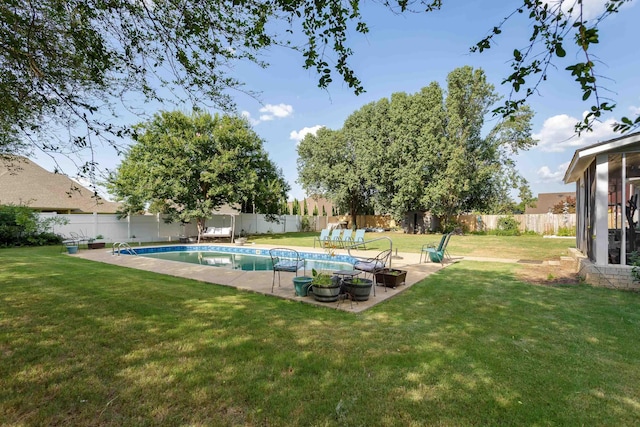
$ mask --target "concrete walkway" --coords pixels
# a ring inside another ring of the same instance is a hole
[[[89,260],[179,277],[185,278],[232,287],[239,289],[306,303],[342,310],[355,313],[361,312],[394,296],[404,291],[431,274],[452,263],[443,264],[427,262],[420,263],[420,254],[414,253],[395,253],[391,260],[393,268],[407,270],[406,284],[396,288],[375,287],[375,297],[373,291],[368,301],[352,302],[348,300],[330,303],[317,302],[312,296],[302,297],[296,296],[292,281],[294,275],[290,273],[282,273],[281,285],[279,288],[277,277],[274,292],[271,292],[272,279],[273,275],[272,271],[245,271],[143,257],[144,256],[113,255],[111,249],[87,250],[83,249],[73,256]],[[356,251],[352,250],[350,255],[361,257],[373,257],[380,251]],[[315,249],[307,247],[289,247],[302,252],[315,252],[322,253],[322,249]],[[268,249],[276,246],[262,245],[252,245],[257,249]],[[346,250],[338,249],[336,254],[347,254]],[[230,244],[216,244],[216,246],[224,246]],[[456,258],[454,262],[460,259]]]

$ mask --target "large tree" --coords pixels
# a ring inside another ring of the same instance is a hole
[[[188,115],[181,112],[160,112],[151,120],[135,126],[135,142],[116,171],[109,179],[108,188],[125,206],[125,212],[135,212],[150,206],[152,210],[166,214],[170,220],[188,222],[195,219],[201,236],[207,218],[211,217],[213,210],[225,204],[246,204],[248,200],[259,209],[279,209],[289,188],[281,173],[269,159],[263,148],[263,143],[244,118],[232,116],[221,116],[198,112]]]
[[[307,193],[321,195],[328,198],[343,212],[349,212],[355,220],[357,215],[370,206],[370,188],[367,172],[368,166],[358,151],[353,141],[349,140],[341,130],[331,130],[327,128],[321,128],[316,135],[308,134],[300,143],[298,147],[298,166],[299,180]]]
[[[449,73],[446,92],[435,82],[415,94],[395,93],[390,97],[366,105],[348,117],[342,129],[335,131],[323,129],[315,136],[309,135],[300,143],[298,167],[303,187],[343,203],[347,202],[351,213],[355,215],[367,206],[375,206],[378,211],[392,214],[399,219],[410,210],[428,210],[439,219],[444,228],[450,216],[469,211],[491,211],[508,199],[511,188],[527,188],[527,183],[517,172],[511,157],[517,151],[529,148],[535,143],[530,137],[532,112],[524,105],[511,119],[502,121],[483,136],[485,119],[490,109],[498,99],[493,86],[487,82],[484,71],[466,66]]]
[[[5,0],[0,6],[0,133],[0,152],[11,153],[36,147],[46,150],[65,151],[91,147],[102,137],[114,145],[131,130],[113,124],[121,101],[128,107],[136,105],[126,100],[168,101],[173,100],[222,108],[233,108],[232,90],[251,91],[260,88],[245,88],[232,72],[237,61],[249,61],[265,67],[260,53],[271,47],[282,46],[299,50],[304,59],[304,67],[318,72],[318,86],[328,87],[336,73],[358,94],[365,90],[349,62],[352,51],[347,39],[358,33],[366,34],[369,30],[361,12],[361,0],[166,0]],[[590,49],[599,41],[598,26],[607,16],[619,12],[622,5],[632,0],[608,0],[602,13],[589,21],[582,12],[583,0],[521,0],[521,4],[505,21],[523,13],[527,15],[531,29],[529,45],[515,38],[512,65],[513,71],[504,80],[513,87],[513,95],[498,112],[513,114],[547,77],[546,71],[556,58],[579,53],[579,60],[565,69],[576,79],[585,99],[594,99],[593,106],[584,123],[587,127],[604,112],[613,109],[613,104],[602,98],[600,80]],[[442,6],[443,0],[394,0],[382,2],[393,12],[429,12]],[[491,47],[503,29],[502,23],[486,23],[493,31],[472,48],[481,52]],[[70,129],[68,140],[54,140],[53,126],[64,126]],[[640,125],[640,117],[623,119],[617,129],[627,130]]]

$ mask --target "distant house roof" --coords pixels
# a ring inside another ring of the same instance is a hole
[[[82,186],[65,175],[50,172],[41,167],[24,157],[13,157],[10,159],[0,158],[0,204],[25,205],[40,211],[64,213],[115,213],[120,205],[94,196],[94,192]]]
[[[561,193],[538,193],[538,200],[535,207],[526,207],[525,214],[542,214],[547,213],[553,210],[553,206],[565,200],[569,197],[576,198],[576,192],[565,192]]]

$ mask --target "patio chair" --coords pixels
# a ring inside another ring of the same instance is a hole
[[[303,267],[305,276],[306,274],[305,261],[296,250],[285,248],[274,248],[269,250],[269,253],[272,261],[273,271],[272,288],[271,293],[274,289],[276,271],[278,274],[279,286],[280,288],[280,272],[290,272],[295,273],[296,278],[298,275],[298,270]]]
[[[391,254],[391,248],[381,252],[373,258],[367,258],[359,259],[353,266],[354,270],[362,271],[366,274],[372,274],[373,279],[374,283],[374,296],[376,295],[375,290],[376,284],[376,274],[382,270],[386,267],[390,260]],[[386,286],[385,289],[386,292]]]
[[[350,229],[346,229],[345,231],[344,229],[341,239],[341,243],[343,248],[347,246],[348,245],[352,245],[353,243],[353,236],[352,238],[353,231]]]
[[[440,262],[442,265],[445,258],[451,259],[447,250],[447,246],[450,239],[454,232],[451,232],[447,234],[443,234],[439,244],[436,247],[435,243],[431,243],[423,245],[421,249],[420,264],[422,261],[422,257],[424,253],[425,256],[425,261],[429,259],[433,262]]]
[[[354,236],[352,245],[356,247],[363,246],[364,249],[366,249],[365,238],[365,234],[366,230],[364,229],[359,229],[355,231],[355,236]]]
[[[318,237],[314,237],[314,247],[315,249],[316,241],[319,243],[320,247],[325,247],[327,243],[328,241],[329,243],[329,234],[330,230],[328,229],[323,229]]]
[[[72,232],[69,233],[71,237],[71,239],[76,241],[78,245],[89,242],[90,238],[87,236],[81,231],[80,233]]]
[[[342,230],[337,228],[334,228],[331,233],[330,237],[329,238],[329,243],[331,243],[333,247],[334,246],[340,246],[341,244],[341,236]]]

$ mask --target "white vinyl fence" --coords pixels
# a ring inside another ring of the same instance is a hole
[[[106,242],[140,242],[163,241],[177,241],[182,236],[197,236],[197,226],[193,223],[182,225],[178,223],[166,223],[160,215],[136,215],[121,219],[111,214],[70,214],[40,213],[41,219],[56,218],[63,220],[66,224],[53,224],[50,231],[68,237],[73,233],[91,238],[102,235]],[[205,226],[218,227],[232,226],[235,218],[235,235],[278,233],[300,231],[301,217],[292,215],[280,216],[278,222],[270,222],[265,219],[265,215],[255,214],[239,214],[234,216],[228,215],[217,215],[207,221]]]
[[[179,223],[166,223],[160,215],[136,215],[121,219],[111,214],[70,214],[40,213],[40,218],[60,218],[67,224],[54,224],[51,231],[69,237],[73,233],[92,238],[101,234],[106,242],[132,242],[177,241],[182,236],[197,236],[197,228],[194,222],[183,226]],[[226,227],[234,225],[234,235],[280,233],[301,231],[302,216],[286,215],[278,217],[278,222],[268,222],[263,214],[238,214],[233,216],[229,215],[217,215],[207,220],[206,225],[213,227]],[[529,230],[542,234],[556,234],[560,227],[575,227],[575,214],[564,215],[542,214],[538,215],[515,215],[522,231]],[[464,215],[457,218],[459,222],[464,224],[467,231],[474,231],[495,229],[500,215],[484,215],[480,216]],[[312,229],[318,230],[324,226],[326,217],[310,217],[310,224]],[[337,219],[348,220],[349,216],[344,216]]]

